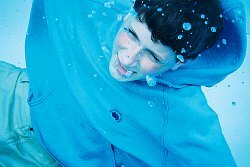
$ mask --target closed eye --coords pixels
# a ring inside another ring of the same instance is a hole
[[[124,29],[130,36],[131,37],[138,41],[139,41],[139,40],[135,32],[133,32],[130,28],[124,27]]]
[[[149,53],[151,54],[155,61],[161,63],[159,59],[158,59],[156,55],[155,57],[155,55],[152,51],[148,50]]]

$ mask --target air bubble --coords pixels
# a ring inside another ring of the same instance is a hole
[[[156,84],[156,78],[153,76],[146,75],[146,79],[148,86],[155,86]]]
[[[157,11],[160,12],[162,11],[162,8],[157,8]]]
[[[179,61],[183,63],[184,61],[184,57],[183,56],[179,54],[179,55],[176,56]]]
[[[179,40],[183,38],[183,35],[178,35],[178,37],[177,37]]]
[[[232,106],[236,106],[236,102],[232,102]]]
[[[222,39],[222,42],[225,46],[227,44],[227,40],[226,39]]]
[[[189,31],[192,27],[192,25],[188,22],[183,23],[183,26],[182,26],[184,30]]]
[[[155,107],[155,103],[152,101],[148,101],[148,106],[152,108]]]
[[[214,32],[216,32],[216,27],[211,27],[211,31]]]

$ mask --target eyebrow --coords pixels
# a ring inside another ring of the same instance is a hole
[[[130,30],[131,32],[135,37],[138,42],[141,42],[138,36],[134,30],[131,23],[130,24],[128,28],[129,28],[129,32]],[[146,48],[149,52],[157,57],[158,60],[159,58],[159,62],[162,63],[164,63],[161,61],[163,61],[162,57],[161,57],[157,54],[151,50],[147,48]]]

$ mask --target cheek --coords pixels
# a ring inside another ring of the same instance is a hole
[[[141,61],[141,69],[142,73],[152,75],[157,73],[161,70],[161,66],[158,65],[152,62],[146,61]]]
[[[128,45],[130,41],[130,40],[126,32],[119,32],[116,37],[115,40],[115,44],[119,46],[119,45],[122,46],[128,46]]]
[[[160,64],[156,64],[148,60],[142,60],[141,63],[141,72],[146,75],[156,75],[162,73],[170,68],[170,66],[168,65],[164,65],[164,66]]]

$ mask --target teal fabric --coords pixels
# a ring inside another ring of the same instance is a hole
[[[54,167],[59,165],[44,149],[39,142],[35,136],[31,124],[29,111],[29,107],[27,101],[29,85],[29,81],[25,70],[14,66],[4,62],[0,61],[0,125],[0,167],[16,167],[14,166],[22,167],[32,166],[33,167]]]
[[[222,133],[218,118],[215,112],[209,107],[200,86],[211,86],[222,80],[230,73],[237,69],[243,61],[245,52],[245,29],[244,10],[241,3],[237,1],[222,1],[225,20],[225,29],[221,38],[227,38],[227,45],[220,44],[220,48],[215,47],[207,51],[197,60],[175,72],[166,72],[158,78],[156,87],[149,87],[145,81],[124,82],[117,82],[110,75],[108,69],[109,60],[111,56],[112,42],[117,31],[122,22],[118,18],[125,15],[133,5],[129,1],[113,0],[115,1],[94,0],[78,1],[34,0],[31,15],[26,41],[26,53],[27,69],[30,80],[30,93],[28,101],[31,109],[31,118],[36,134],[42,143],[53,156],[65,166],[167,166],[229,166],[236,166],[228,146]],[[232,22],[235,18],[237,13],[237,19]]]

